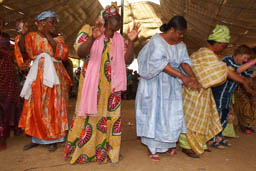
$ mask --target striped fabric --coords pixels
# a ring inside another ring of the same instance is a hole
[[[253,104],[253,102],[250,97],[250,96],[240,84],[237,90],[236,90],[234,94],[235,100],[234,99],[235,104],[233,105],[234,109],[234,113],[238,118],[240,126],[247,128],[256,128],[256,108],[255,101]],[[256,79],[253,79],[253,85],[256,85]],[[224,132],[223,133],[224,135]]]
[[[224,109],[229,109],[229,108],[231,104],[232,95],[237,87],[238,83],[229,79],[227,79],[227,81],[223,84],[212,88],[213,94],[216,102],[217,108]],[[233,57],[232,56],[228,56],[223,59],[223,62],[225,62],[229,68],[230,69],[236,72],[240,65],[236,63]],[[242,75],[246,77],[250,77],[253,73],[252,71],[248,71],[248,70],[242,73]]]
[[[228,70],[226,64],[218,59],[218,58],[212,51],[207,48],[201,48],[196,52],[191,55],[192,63],[193,64],[192,69],[196,76],[198,81],[203,88],[199,91],[190,89],[185,87],[183,89],[183,97],[184,111],[188,132],[186,137],[189,144],[193,150],[196,154],[200,154],[204,152],[204,148],[203,147],[206,142],[213,137],[222,130],[215,102],[213,96],[212,91],[210,87],[215,86],[224,82],[227,78]]]

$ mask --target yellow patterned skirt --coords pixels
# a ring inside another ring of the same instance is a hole
[[[74,117],[70,128],[69,133],[65,147],[65,159],[71,159],[72,164],[76,162],[81,163],[86,163],[92,161],[96,161],[100,163],[110,161],[113,163],[119,162],[119,156],[121,140],[121,120],[120,116],[121,92],[113,93],[111,91],[111,71],[109,57],[107,48],[103,54],[103,59],[101,64],[100,75],[100,80],[98,88],[98,112],[97,116],[88,116],[85,119],[77,116],[78,112],[75,112],[75,116]],[[76,109],[78,111],[80,105],[81,93],[84,80],[84,74],[86,70],[86,64],[82,73],[80,77],[80,81]]]

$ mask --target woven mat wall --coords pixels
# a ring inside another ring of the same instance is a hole
[[[29,22],[29,24],[32,28],[32,30],[35,30],[35,27],[33,23],[34,19],[40,12],[48,10],[55,11],[60,21],[58,24],[58,30],[64,37],[66,42],[69,47],[70,51],[70,56],[75,56],[73,45],[77,34],[80,28],[86,23],[93,25],[99,14],[102,9],[101,4],[96,0],[3,0],[3,3],[0,2],[0,16],[4,18],[8,24],[5,28],[5,31],[9,33],[13,39],[16,35],[15,26],[17,19],[21,18],[25,18],[25,20]]]
[[[174,15],[183,15],[187,20],[189,24],[188,29],[185,40],[187,44],[189,51],[191,52],[205,45],[208,36],[216,24],[222,24],[226,25],[230,28],[231,34],[231,42],[229,46],[224,53],[231,53],[232,49],[242,44],[246,44],[252,46],[256,46],[256,0],[160,0],[161,11],[163,21],[166,22]]]
[[[184,15],[189,24],[187,34],[186,32],[185,41],[190,53],[201,47],[206,45],[206,39],[216,24],[225,24],[231,29],[231,43],[225,52],[226,54],[231,53],[232,49],[243,43],[247,44],[251,46],[256,46],[256,0],[160,0],[160,6],[156,4],[148,2],[129,3],[125,2],[124,33],[128,30],[128,26],[132,26],[133,22],[141,22],[142,26],[139,41],[136,42],[136,52],[140,52],[139,51],[151,36],[158,32],[162,23],[166,23],[173,15]],[[51,10],[56,12],[60,20],[58,27],[59,32],[63,34],[70,49],[70,56],[75,56],[75,54],[72,46],[76,37],[77,33],[84,23],[87,23],[93,25],[100,12],[102,7],[97,0],[0,0],[0,16],[5,18],[5,19],[8,24],[5,29],[13,38],[16,36],[15,27],[15,21],[20,18],[25,18],[35,30],[33,19],[41,12],[47,10]]]

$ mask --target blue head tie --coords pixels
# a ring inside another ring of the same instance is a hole
[[[56,18],[57,22],[59,22],[59,20],[55,12],[49,11],[45,11],[41,13],[35,18],[39,21],[41,21],[47,18],[51,18],[52,17]]]

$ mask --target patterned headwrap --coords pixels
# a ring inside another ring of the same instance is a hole
[[[112,2],[110,6],[106,6],[106,7],[101,13],[102,20],[103,19],[105,20],[110,17],[118,14],[119,8],[120,7],[118,7],[116,2]]]
[[[231,35],[230,37],[230,32],[228,27],[224,25],[216,25],[216,27],[214,29],[212,34],[210,36],[209,34],[208,40],[213,40],[217,42],[224,43],[229,43],[230,41]]]
[[[49,11],[45,11],[41,13],[35,18],[39,21],[41,21],[47,18],[51,18],[52,17],[56,18],[57,22],[59,22],[59,20],[55,12]]]

